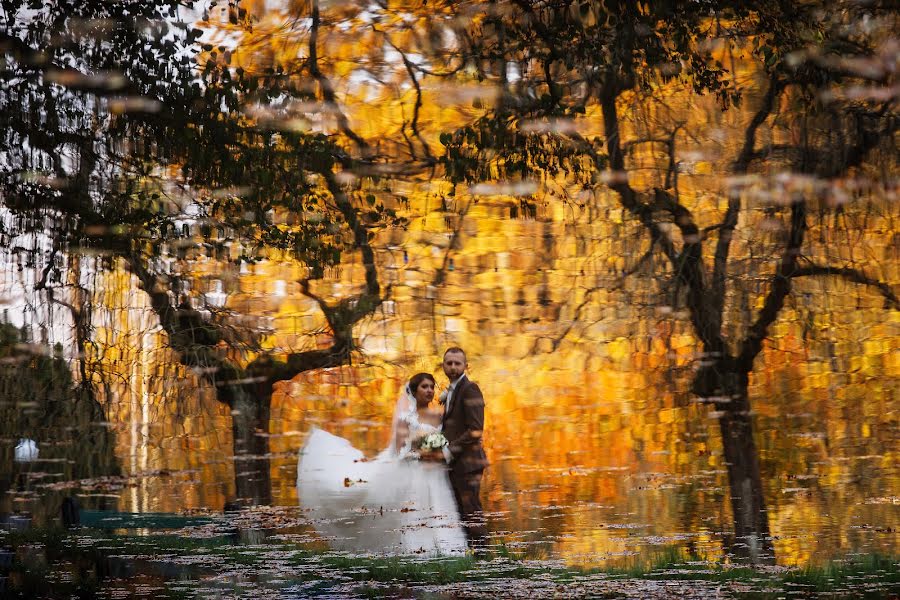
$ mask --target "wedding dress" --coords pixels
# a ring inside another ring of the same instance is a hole
[[[421,462],[412,448],[413,441],[440,429],[419,420],[415,400],[406,388],[395,407],[390,445],[375,458],[369,460],[347,440],[317,428],[313,429],[299,457],[297,482],[299,503],[305,509],[319,533],[326,537],[333,548],[347,551],[401,554],[424,553],[436,555],[460,554],[466,552],[466,542],[446,468],[443,463]],[[405,425],[408,433],[403,440],[397,440],[401,425]]]

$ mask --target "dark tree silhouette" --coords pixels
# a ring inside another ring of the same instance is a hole
[[[0,417],[0,512],[7,513],[27,509],[38,522],[52,525],[59,517],[58,511],[64,497],[70,493],[63,489],[49,494],[50,501],[17,504],[15,500],[20,493],[26,499],[33,495],[37,485],[118,475],[119,469],[115,456],[113,436],[101,422],[106,420],[102,408],[88,388],[76,384],[60,347],[51,348],[29,340],[27,333],[3,322],[0,327]],[[14,461],[15,447],[20,440],[29,440],[36,445],[40,467],[31,467],[31,461]],[[30,471],[49,471],[53,478],[29,479]]]
[[[337,168],[369,170],[375,159],[365,152],[359,160],[334,137],[279,129],[278,122],[254,118],[247,107],[264,103],[277,112],[293,101],[318,98],[276,69],[252,76],[217,59],[213,48],[198,42],[202,32],[181,21],[178,8],[200,3],[63,1],[32,10],[30,2],[2,2],[0,46],[5,62],[0,97],[0,196],[14,216],[3,240],[31,232],[52,236],[55,254],[87,251],[106,255],[108,267],[121,260],[138,280],[180,360],[215,387],[218,399],[232,407],[236,465],[235,476],[238,498],[257,504],[270,501],[267,428],[273,384],[302,372],[347,364],[354,349],[353,326],[378,308],[384,298],[369,239],[375,229],[401,221],[378,201],[337,181]],[[229,242],[238,242],[245,249],[237,260],[254,260],[268,249],[286,250],[309,269],[300,289],[317,302],[330,328],[331,346],[326,348],[273,356],[261,351],[258,335],[239,333],[221,316],[199,304],[183,279],[158,270],[158,259],[172,252],[182,260],[196,248],[225,259]],[[341,252],[360,255],[366,276],[358,294],[336,301],[316,296],[313,284],[327,268],[341,262]],[[69,305],[81,342],[90,337],[90,313],[66,300],[67,283],[49,256],[34,248],[28,252],[44,275],[40,285],[51,301]],[[343,120],[342,130],[351,147],[365,147]],[[246,348],[262,355],[246,365],[235,359]],[[317,72],[326,101],[330,92],[325,74]],[[181,208],[192,204],[201,215],[187,218]],[[291,227],[273,227],[273,219],[290,219]],[[316,219],[297,218],[304,211],[317,213]],[[235,8],[235,21],[247,17]]]
[[[789,2],[508,0],[500,2],[430,2],[418,8],[447,26],[454,43],[438,42],[443,32],[429,29],[422,43],[406,49],[382,22],[366,25],[383,45],[397,52],[417,101],[401,133],[409,160],[390,169],[421,173],[441,166],[450,182],[475,182],[561,175],[589,190],[605,189],[645,232],[644,256],[624,274],[631,276],[660,258],[670,282],[666,297],[684,306],[704,357],[693,378],[693,392],[718,410],[739,554],[772,555],[747,385],[754,363],[799,278],[838,277],[871,289],[896,309],[898,300],[890,285],[855,264],[834,264],[809,252],[809,230],[828,226],[817,215],[843,208],[829,204],[830,181],[874,167],[894,168],[895,108],[895,13],[878,2],[800,3]],[[178,20],[178,2],[58,2],[31,12],[28,2],[2,1],[0,48],[6,61],[0,88],[0,194],[17,230],[41,230],[54,238],[54,252],[76,252],[83,248],[123,261],[139,281],[180,360],[200,373],[233,409],[236,453],[245,457],[237,471],[238,495],[253,502],[268,502],[267,432],[272,385],[304,371],[346,364],[354,354],[353,327],[382,304],[387,292],[379,281],[370,235],[399,219],[364,190],[387,165],[379,141],[365,140],[337,107],[322,36],[341,25],[324,18],[317,1],[310,3],[304,53],[293,73],[280,64],[253,74],[230,66],[228,50],[199,43],[201,32]],[[737,186],[716,221],[707,224],[680,198],[678,165],[683,123],[676,117],[646,138],[626,139],[621,110],[634,97],[652,98],[662,85],[714,96],[722,110],[743,102],[754,109],[730,168],[736,179],[776,171],[817,183],[811,192],[786,190],[769,212],[785,224],[771,255],[752,267],[768,277],[760,310],[739,327],[729,324],[742,273],[732,256],[732,241],[747,207]],[[259,352],[258,336],[236,333],[223,316],[200,304],[187,281],[158,267],[158,257],[173,255],[183,262],[197,249],[223,257],[231,240],[244,248],[237,260],[254,260],[269,247],[288,251],[310,270],[300,289],[318,304],[330,328],[330,348],[241,360],[245,347]],[[495,84],[501,91],[498,103],[475,122],[442,135],[443,154],[421,133],[422,81],[429,76],[452,82]],[[366,276],[353,297],[339,300],[318,296],[314,284],[343,254],[359,256]],[[328,136],[280,127],[294,101],[320,103],[336,114],[337,134]],[[766,83],[762,94],[742,92],[735,84],[734,64],[723,64],[716,53],[723,46],[748,53]],[[650,144],[664,151],[659,185],[639,187],[629,175],[634,148]],[[782,108],[799,117],[790,143],[761,142],[758,134]],[[558,121],[585,119],[596,114],[604,137],[588,137],[552,126]],[[228,4],[230,25],[251,30],[254,23],[237,2]],[[89,337],[89,314],[72,303],[81,337]],[[41,285],[49,291],[66,285],[49,266]],[[450,252],[432,282],[440,286],[450,265]],[[357,175],[357,184],[342,183],[339,172]],[[184,204],[193,206],[199,216],[185,217]],[[274,227],[290,216],[290,227]]]
[[[465,15],[476,15],[459,51],[483,79],[498,84],[504,92],[496,108],[475,124],[442,136],[446,149],[443,161],[451,179],[468,182],[564,174],[589,190],[604,182],[627,212],[642,225],[650,240],[649,252],[629,273],[634,273],[651,253],[663,256],[676,289],[668,297],[682,298],[704,356],[694,377],[693,392],[717,409],[731,496],[737,554],[771,560],[772,550],[747,386],[753,365],[797,280],[802,277],[839,277],[864,286],[883,296],[887,307],[898,308],[898,300],[890,286],[853,265],[822,263],[804,254],[811,204],[828,205],[828,181],[848,175],[867,163],[895,163],[890,151],[898,127],[891,87],[896,43],[880,28],[860,27],[867,18],[896,25],[896,16],[877,3],[843,3],[840,16],[816,3],[647,2],[511,2],[467,5]],[[713,55],[718,43],[750,50],[770,80],[764,96],[744,99],[758,104],[731,170],[736,176],[774,170],[823,182],[817,195],[794,193],[771,209],[788,220],[780,251],[775,253],[762,307],[737,340],[728,338],[725,327],[729,283],[741,277],[731,273],[730,246],[744,206],[740,192],[730,194],[720,221],[705,226],[679,196],[677,142],[681,123],[646,139],[624,139],[620,113],[626,94],[652,94],[654,85],[682,84],[701,94],[715,94],[723,110],[742,101],[731,71]],[[629,180],[629,150],[638,144],[656,144],[668,155],[663,185],[638,189]],[[796,145],[758,144],[757,133],[782,101],[807,120]],[[552,126],[555,119],[580,119],[591,110],[599,110],[606,139],[592,138]],[[513,83],[506,78],[511,64],[520,75]],[[868,94],[858,92],[862,85],[871,86]],[[549,126],[535,130],[534,122]]]

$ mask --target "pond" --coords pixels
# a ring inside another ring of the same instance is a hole
[[[484,398],[483,446],[489,462],[480,488],[490,550],[565,568],[652,568],[662,555],[711,564],[820,567],[851,556],[897,557],[900,514],[899,232],[895,143],[895,18],[860,4],[841,20],[805,6],[788,15],[718,6],[715,15],[584,3],[580,11],[521,3],[403,6],[271,3],[147,3],[137,16],[92,3],[75,19],[75,3],[62,3],[41,20],[23,6],[5,8],[2,165],[0,201],[0,507],[6,532],[52,529],[64,520],[141,535],[185,528],[184,539],[208,535],[274,552],[287,540],[297,552],[322,552],[336,544],[298,490],[298,460],[311,431],[321,429],[345,439],[370,461],[392,443],[392,416],[406,381],[418,371],[433,374],[440,392],[450,384],[441,367],[446,348],[461,346]],[[851,32],[856,46],[834,46]]]
[[[550,352],[534,348],[559,331],[559,323],[537,302],[518,303],[515,295],[541,295],[542,284],[530,284],[534,231],[547,228],[536,220],[511,223],[474,213],[472,238],[496,251],[506,247],[510,262],[521,266],[481,270],[477,251],[456,250],[457,265],[437,300],[429,299],[427,285],[415,285],[432,258],[426,245],[400,241],[422,251],[397,270],[392,313],[372,320],[360,334],[365,364],[309,372],[275,385],[267,439],[270,453],[248,470],[263,489],[254,491],[277,506],[297,506],[297,455],[312,426],[343,436],[372,458],[388,444],[395,400],[408,375],[422,370],[434,373],[442,388],[448,384],[439,366],[441,348],[457,343],[469,350],[469,376],[480,384],[486,399],[485,447],[490,461],[482,488],[492,539],[506,546],[589,566],[673,545],[715,560],[727,552],[733,530],[727,475],[715,408],[689,394],[695,345],[685,327],[613,297],[599,308],[590,331]],[[832,325],[827,337],[847,346],[876,349],[859,357],[817,356],[801,345],[807,323],[788,318],[760,359],[750,389],[769,522],[779,563],[804,565],[859,552],[896,553],[897,500],[895,379],[888,354],[877,351],[895,343],[889,328],[876,321],[880,308],[872,306],[869,328],[854,323],[868,311],[854,311],[854,321]],[[114,287],[126,274],[109,273],[102,287],[109,306],[95,306],[96,319],[120,325],[96,330],[117,358],[106,363],[119,376],[102,402],[111,449],[124,478],[72,481],[84,504],[127,512],[220,511],[241,492],[235,479],[249,461],[235,456],[231,409],[173,359],[145,306],[134,305],[134,291]],[[67,487],[55,464],[62,459],[84,474],[103,469],[98,465],[81,465],[83,431],[66,431],[73,422],[41,422],[31,431],[43,454],[34,462],[12,463],[14,485],[4,500],[7,510],[28,511],[48,491]],[[266,293],[271,281],[289,281],[291,266],[275,264],[239,275],[237,302],[256,303],[256,316],[270,317],[275,332],[316,316],[289,284],[282,297]],[[561,283],[578,275],[549,267],[540,276]],[[562,232],[552,241],[561,248],[573,243]],[[80,426],[90,433],[99,426],[85,419]],[[498,230],[503,234],[481,236],[475,229]],[[8,401],[23,407],[25,398],[8,397]],[[7,448],[19,441],[9,429]],[[497,301],[482,302],[484,294],[497,294]],[[61,443],[59,458],[49,453]]]

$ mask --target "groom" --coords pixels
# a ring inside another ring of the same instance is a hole
[[[470,546],[477,550],[483,549],[486,533],[480,496],[480,488],[483,472],[488,463],[482,444],[484,420],[484,398],[478,385],[468,379],[465,373],[467,362],[465,351],[458,347],[452,347],[446,350],[443,359],[443,369],[450,382],[449,389],[440,397],[444,407],[442,430],[449,443],[443,450],[444,459],[449,466],[451,484]]]

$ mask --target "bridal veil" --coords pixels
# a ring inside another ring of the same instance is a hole
[[[405,385],[396,402],[392,418],[390,443],[374,459],[369,460],[347,440],[317,428],[313,429],[299,456],[297,485],[300,504],[306,510],[314,526],[333,548],[357,552],[455,554],[465,552],[466,544],[445,465],[419,462],[410,451],[412,439],[436,429],[419,422],[415,399]]]

